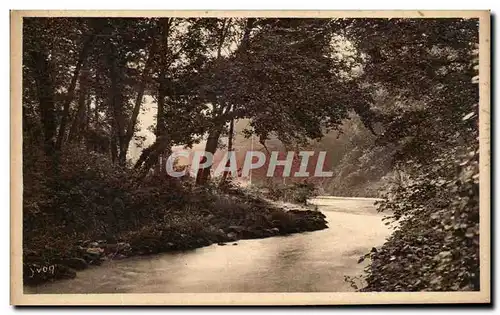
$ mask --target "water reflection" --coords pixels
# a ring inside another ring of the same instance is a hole
[[[345,275],[353,276],[360,273],[364,266],[357,264],[358,257],[376,246],[381,245],[390,232],[381,220],[382,215],[377,213],[372,200],[335,199],[333,200],[320,200],[320,210],[324,212],[330,228],[325,230],[257,240],[247,240],[239,241],[237,246],[220,246],[214,245],[192,251],[131,258],[118,261],[105,262],[102,266],[91,268],[78,273],[78,278],[25,288],[25,293],[156,293],[179,292],[297,292],[326,291],[353,291],[344,280]]]

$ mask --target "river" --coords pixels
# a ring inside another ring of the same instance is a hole
[[[256,240],[239,240],[237,246],[229,244],[225,246],[214,245],[189,251],[128,258],[121,260],[106,261],[100,266],[91,267],[78,273],[77,278],[49,283],[34,287],[25,287],[25,293],[115,293],[246,292],[330,292],[353,291],[350,285],[344,281],[344,276],[355,276],[361,274],[365,264],[357,264],[358,258],[374,247],[382,245],[392,231],[381,221],[383,214],[377,213],[373,199],[365,198],[352,198],[320,197],[312,200],[326,216],[329,228],[324,230]]]

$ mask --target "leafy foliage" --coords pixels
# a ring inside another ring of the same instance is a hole
[[[353,24],[352,32],[356,34],[358,47],[366,52],[369,61],[364,69],[366,78],[374,80],[383,93],[397,95],[392,107],[374,109],[373,117],[382,122],[383,131],[379,136],[379,144],[395,144],[395,162],[391,180],[382,194],[383,200],[379,205],[379,210],[387,213],[387,224],[394,224],[395,232],[380,249],[369,254],[372,261],[367,268],[366,286],[361,291],[436,291],[479,290],[479,196],[478,89],[473,79],[477,73],[477,21],[456,19],[445,20],[396,19],[392,20],[368,20]],[[370,41],[364,40],[365,36],[370,36]]]
[[[308,199],[315,197],[318,193],[318,189],[314,183],[305,181],[299,182],[293,182],[290,184],[279,184],[271,182],[265,182],[260,185],[256,185],[252,188],[255,192],[263,195],[272,200],[276,200],[295,203],[300,204],[306,204]]]
[[[258,196],[249,195],[237,187],[223,187],[221,191],[217,182],[200,188],[191,180],[182,181],[162,176],[153,176],[139,181],[140,174],[112,163],[106,155],[93,153],[87,155],[85,148],[68,146],[57,162],[58,171],[53,173],[52,160],[47,160],[43,153],[26,157],[24,166],[27,177],[24,187],[23,206],[23,256],[25,264],[50,264],[63,259],[79,257],[77,244],[94,240],[106,240],[110,243],[125,242],[130,244],[134,254],[147,254],[176,249],[187,249],[208,245],[215,242],[234,240],[226,235],[228,227],[237,226],[242,230],[238,238],[254,238],[326,228],[324,220],[315,213],[310,217],[288,214]]]
[[[147,238],[146,252],[186,233],[205,242],[215,240],[224,222],[270,228],[275,220],[284,231],[301,230],[307,220],[294,214],[271,211],[263,200],[246,195],[236,187],[209,182],[210,169],[204,169],[195,182],[164,177],[158,159],[171,151],[173,145],[191,146],[207,137],[206,151],[216,152],[220,138],[235,119],[249,119],[251,128],[245,134],[256,134],[262,143],[273,137],[289,147],[340,148],[330,162],[339,176],[320,184],[325,190],[342,194],[377,191],[384,173],[387,184],[379,208],[397,228],[392,236],[380,249],[371,252],[364,291],[473,290],[479,289],[479,171],[477,57],[478,27],[477,19],[291,19],[267,18],[25,18],[23,25],[23,181],[24,259],[48,261],[56,256],[70,255],[76,239],[122,237],[140,245]],[[126,155],[137,128],[137,119],[145,95],[151,96],[157,105],[155,143],[144,150],[133,169]],[[303,203],[317,192],[317,183],[267,186],[271,198]]]

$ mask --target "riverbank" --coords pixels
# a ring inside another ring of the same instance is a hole
[[[52,159],[37,151],[25,156],[23,175],[26,183],[23,188],[23,278],[25,284],[37,284],[57,279],[74,278],[77,271],[92,265],[99,265],[105,259],[120,259],[132,256],[153,254],[163,252],[187,250],[215,243],[224,244],[242,239],[259,238],[323,229],[327,227],[324,217],[320,212],[291,210],[287,212],[283,207],[265,199],[261,196],[229,183],[222,186],[216,181],[197,186],[192,178],[183,179],[171,178],[160,172],[144,177],[137,170],[113,164],[106,155],[90,153],[79,147],[70,147]]]
[[[192,250],[162,253],[154,255],[136,256],[125,259],[116,259],[105,261],[101,266],[91,267],[81,271],[75,279],[49,282],[35,286],[25,286],[24,294],[108,294],[195,293],[260,292],[264,294],[270,292],[355,292],[350,284],[344,280],[345,276],[354,277],[361,275],[368,262],[357,264],[359,256],[369,251],[373,247],[379,248],[393,231],[380,220],[385,214],[378,213],[372,201],[364,200],[349,200],[327,199],[317,209],[326,216],[329,228],[313,232],[295,233],[289,235],[237,241],[237,247],[230,241],[225,247],[215,244]],[[290,209],[292,205],[279,205]]]
[[[299,207],[292,209],[271,203],[261,198],[245,194],[240,191],[237,195],[233,194],[226,194],[218,196],[219,202],[218,207],[214,205],[209,205],[197,214],[191,213],[177,213],[168,220],[168,224],[162,223],[146,226],[140,229],[118,233],[116,237],[109,237],[105,239],[80,239],[68,246],[59,246],[60,251],[54,250],[49,256],[31,251],[25,252],[24,263],[24,283],[28,285],[37,285],[45,282],[76,277],[79,270],[85,269],[91,265],[100,265],[103,261],[168,252],[183,251],[208,246],[215,243],[221,246],[228,245],[237,245],[237,241],[243,239],[256,239],[324,229],[328,227],[323,213],[317,211]],[[47,244],[53,247],[58,244]],[[233,204],[233,209],[227,206]]]

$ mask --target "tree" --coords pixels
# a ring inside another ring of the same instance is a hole
[[[70,74],[68,64],[72,62],[71,55],[66,52],[78,50],[78,37],[75,30],[85,26],[73,20],[64,18],[60,19],[46,18],[26,18],[23,25],[23,36],[25,40],[23,47],[24,67],[23,67],[25,87],[30,87],[29,82],[35,82],[37,92],[41,123],[44,127],[44,132],[46,153],[51,153],[60,148],[61,141],[60,137],[65,128],[66,121],[64,117],[59,128],[59,134],[56,139],[58,111],[58,102],[61,98],[60,91],[64,86],[66,90],[64,107],[66,112],[72,99],[78,75],[90,43],[88,40],[84,45],[81,52],[77,58],[76,67],[73,73],[69,87],[65,87],[64,81]],[[25,96],[33,95],[26,90]],[[29,102],[32,100],[24,99]]]
[[[28,18],[23,29],[26,40],[25,50],[25,82],[36,81],[42,82],[43,102],[44,113],[49,113],[42,117],[42,124],[46,125],[47,138],[51,138],[57,133],[53,149],[60,150],[67,138],[71,141],[79,142],[84,139],[87,132],[94,134],[97,129],[102,129],[96,133],[108,133],[112,144],[111,154],[124,165],[129,144],[133,136],[138,115],[145,90],[150,81],[149,76],[154,52],[148,54],[148,50],[154,50],[154,43],[143,38],[154,38],[150,19],[67,18]],[[129,103],[135,93],[136,101],[132,111]],[[88,127],[81,129],[82,117],[88,122]],[[73,103],[76,90],[80,92],[76,104]],[[67,131],[69,122],[71,122],[69,136]],[[26,99],[26,104],[31,104],[32,99]],[[30,55],[37,57],[31,63]],[[93,127],[89,125],[94,116]],[[26,108],[28,112],[34,113],[31,109]],[[32,119],[25,115],[26,121]],[[33,95],[25,92],[26,97]],[[95,110],[92,116],[90,110]]]
[[[365,19],[352,21],[346,29],[346,36],[354,43],[365,60],[363,67],[363,78],[372,89],[386,93],[396,100],[392,105],[370,108],[371,119],[380,123],[382,131],[378,136],[378,144],[384,146],[391,144],[396,147],[394,168],[405,178],[390,183],[382,195],[383,199],[378,210],[392,213],[388,218],[398,221],[400,227],[378,251],[370,254],[372,261],[367,270],[367,285],[363,291],[479,290],[479,231],[478,106],[478,86],[472,81],[477,74],[474,64],[474,53],[478,40],[478,19]]]
[[[198,141],[206,128],[206,121],[203,111],[206,106],[205,100],[199,97],[198,86],[201,78],[200,73],[209,60],[208,56],[212,47],[210,36],[205,35],[214,27],[216,19],[191,19],[170,18],[158,20],[158,29],[161,34],[161,51],[154,63],[157,92],[156,90],[158,108],[155,132],[157,136],[155,143],[148,148],[144,149],[139,159],[135,164],[135,168],[141,168],[144,174],[154,165],[158,163],[159,157],[163,154],[167,155],[173,145],[183,144],[189,146]]]
[[[56,144],[57,149],[61,148],[65,136],[66,130],[67,121],[69,120],[70,110],[70,105],[74,97],[74,93],[79,75],[82,68],[83,67],[92,44],[97,34],[100,30],[101,24],[97,22],[92,28],[91,33],[85,36],[86,38],[84,41],[75,66],[63,105],[63,111]],[[79,112],[83,112],[80,109]]]
[[[217,100],[218,106],[214,110],[212,131],[207,140],[206,151],[214,153],[223,127],[233,119],[249,118],[254,132],[263,140],[273,133],[278,135],[279,139],[288,144],[297,143],[305,143],[309,139],[321,138],[324,132],[338,127],[350,108],[357,108],[365,103],[366,99],[353,78],[346,78],[337,72],[343,65],[336,67],[331,55],[332,51],[331,42],[336,27],[331,20],[296,19],[262,19],[246,24],[245,34],[239,48],[230,57],[220,61],[208,74],[203,86],[202,94]],[[209,174],[211,168],[205,168],[197,180],[199,184],[204,184]],[[353,98],[355,91],[361,92]]]
[[[383,123],[385,129],[380,141],[397,142],[401,144],[398,156],[424,159],[438,150],[446,151],[447,145],[475,141],[469,137],[477,121],[463,121],[462,117],[469,112],[470,105],[478,101],[478,88],[470,83],[470,78],[475,75],[470,65],[471,53],[478,40],[478,19],[361,19],[353,21],[346,29],[346,35],[354,44],[367,61],[363,66],[363,79],[377,89],[386,90],[397,98],[396,107],[391,112],[372,108],[373,119]]]

